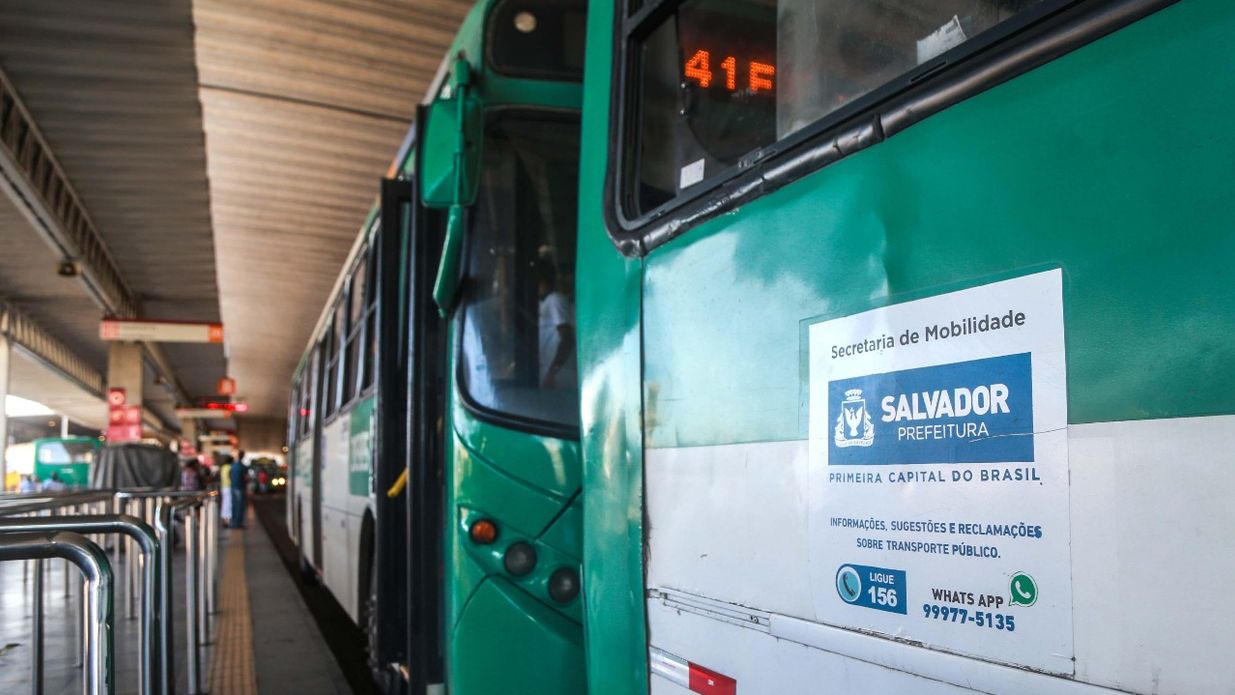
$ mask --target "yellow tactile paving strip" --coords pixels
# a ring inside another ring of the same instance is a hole
[[[251,616],[246,574],[243,531],[231,530],[223,544],[224,555],[219,593],[216,637],[209,671],[208,692],[212,695],[257,695],[255,672]]]

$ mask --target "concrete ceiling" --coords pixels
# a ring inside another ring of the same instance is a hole
[[[291,376],[343,262],[375,197],[379,183],[405,134],[418,104],[471,2],[447,0],[418,0],[405,2],[285,0],[196,0],[197,48],[222,312],[231,372],[253,415],[284,418]]]
[[[70,420],[100,431],[106,427],[106,407],[103,398],[84,389],[79,385],[61,377],[19,352],[15,352],[10,367],[10,392],[14,395],[41,403],[57,413],[67,416]]]
[[[225,345],[164,344],[175,377],[194,399],[211,396],[219,376],[234,376],[253,417],[273,429],[284,415],[291,374],[399,144],[471,0],[172,0],[138,4],[128,0],[5,0],[0,3],[0,66],[20,95],[91,218],[145,318],[225,322]],[[106,372],[106,345],[97,338],[97,322],[105,313],[80,281],[56,276],[57,255],[6,196],[0,198],[0,298],[11,302],[101,372]],[[175,402],[170,390],[155,385],[153,371],[147,374],[147,403],[169,421]],[[51,399],[53,382],[23,376],[23,389],[42,384]],[[65,408],[91,408],[98,404],[65,404]]]
[[[196,67],[191,10],[188,0],[135,4],[124,0],[6,0],[0,4],[0,64],[92,220],[144,318],[198,321],[219,321],[217,285]],[[14,216],[7,196],[0,210],[0,231],[6,248],[20,248],[23,256],[0,260],[0,295],[11,301],[101,372],[106,372],[106,346],[98,338],[98,322],[104,312],[80,282],[55,276],[59,253],[37,236],[33,226]],[[176,377],[192,397],[210,396],[226,367],[221,347],[169,344],[163,347]],[[170,423],[174,423],[174,397],[167,389],[147,389],[146,402]]]
[[[97,370],[104,370],[106,363],[106,345],[97,339],[100,310],[78,280],[59,276],[56,271],[59,259],[53,255],[47,244],[35,235],[26,219],[8,196],[0,195],[0,239],[3,243],[3,251],[0,255],[0,295],[11,300],[61,342],[74,347],[78,354]]]

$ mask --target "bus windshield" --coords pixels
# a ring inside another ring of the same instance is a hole
[[[68,441],[56,440],[39,443],[37,458],[39,463],[53,465],[59,465],[75,463],[93,463],[96,449],[93,444],[87,441]]]
[[[569,428],[578,427],[578,407],[574,297],[579,133],[578,120],[574,115],[523,112],[496,116],[487,126],[478,200],[472,209],[461,347],[461,374],[467,396],[474,406],[516,418]]]

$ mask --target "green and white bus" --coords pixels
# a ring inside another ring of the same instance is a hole
[[[85,437],[36,438],[32,443],[34,448],[34,476],[45,484],[55,474],[68,488],[84,488],[89,485],[90,475],[90,467],[96,462],[101,445],[97,438]]]
[[[1232,689],[1235,597],[1225,586],[1235,567],[1235,282],[1234,133],[1220,124],[1235,108],[1235,5],[1215,0],[767,0],[645,0],[589,5],[580,184],[578,321],[581,382],[585,622],[590,695],[889,693],[1218,693]]]
[[[370,666],[379,685],[388,692],[523,693],[574,695],[585,690],[580,586],[581,526],[578,402],[573,310],[576,207],[585,7],[580,1],[480,2],[467,17],[342,272],[294,379],[291,397],[289,527],[300,548],[304,572],[319,578],[369,636]]]
[[[1224,585],[1235,570],[1235,391],[1233,135],[1219,125],[1233,105],[1235,6],[1215,0],[630,0],[582,6],[502,1],[480,3],[464,24],[308,348],[293,389],[293,526],[306,562],[370,631],[375,673],[392,692],[626,695],[868,693],[1217,693],[1234,684],[1235,598]]]
[[[47,483],[55,474],[66,488],[84,488],[89,485],[90,469],[97,459],[101,444],[96,438],[84,437],[49,437],[8,446],[5,454],[8,464],[8,479],[5,483],[5,490],[18,491],[21,476],[29,475],[41,483]]]

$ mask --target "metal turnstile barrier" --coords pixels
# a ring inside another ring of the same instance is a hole
[[[159,561],[160,547],[153,529],[139,518],[126,515],[94,515],[0,518],[0,536],[16,533],[49,532],[65,531],[80,534],[122,534],[129,540],[136,542],[141,551],[142,591],[139,655],[140,667],[138,692],[145,695],[162,691],[154,687],[157,679],[155,664],[155,637],[158,633],[157,626],[163,619],[158,609],[157,595],[159,590],[162,565]],[[35,601],[35,621],[36,631],[34,665],[35,681],[42,681],[42,653],[40,637],[42,622],[42,599],[41,572],[36,570]]]
[[[218,492],[214,491],[168,491],[132,490],[0,496],[0,548],[20,548],[0,553],[1,560],[34,561],[34,627],[31,671],[34,694],[41,694],[43,682],[44,559],[60,558],[77,565],[86,576],[86,590],[79,599],[79,643],[85,693],[112,693],[115,683],[112,647],[118,583],[126,618],[139,617],[139,693],[169,695],[175,690],[172,556],[175,549],[177,515],[182,516],[186,554],[185,601],[188,693],[202,693],[200,651],[209,641],[217,597]],[[110,540],[121,575],[114,577],[105,539]],[[87,571],[82,558],[101,558],[100,571]],[[100,628],[98,607],[105,604],[107,622]],[[86,544],[80,548],[67,541],[78,539]],[[66,572],[66,597],[70,585]]]
[[[114,664],[112,659],[114,627],[113,580],[110,564],[103,549],[80,534],[63,531],[36,533],[0,533],[0,561],[62,559],[76,565],[83,575],[86,607],[84,645],[83,692],[87,695],[110,695],[114,690]],[[36,631],[41,632],[41,566],[35,580],[40,590],[36,600]],[[36,657],[36,673],[41,677],[41,652]],[[41,651],[41,633],[35,647]],[[42,686],[41,680],[34,685],[37,692]]]
[[[206,578],[202,569],[218,566],[214,556],[217,551],[217,543],[205,543],[200,531],[214,523],[217,530],[217,491],[183,494],[159,497],[155,511],[155,528],[161,543],[166,547],[171,547],[175,512],[180,511],[185,515],[186,575],[186,604],[187,670],[188,692],[192,695],[201,694],[200,648],[203,642],[202,635],[210,633],[201,614],[203,587],[213,591],[216,583],[213,576]],[[160,664],[162,680],[169,693],[174,686],[174,631],[168,623],[163,629]],[[160,596],[165,614],[171,614],[173,593],[170,552],[163,555],[165,567],[163,575],[164,584]]]

